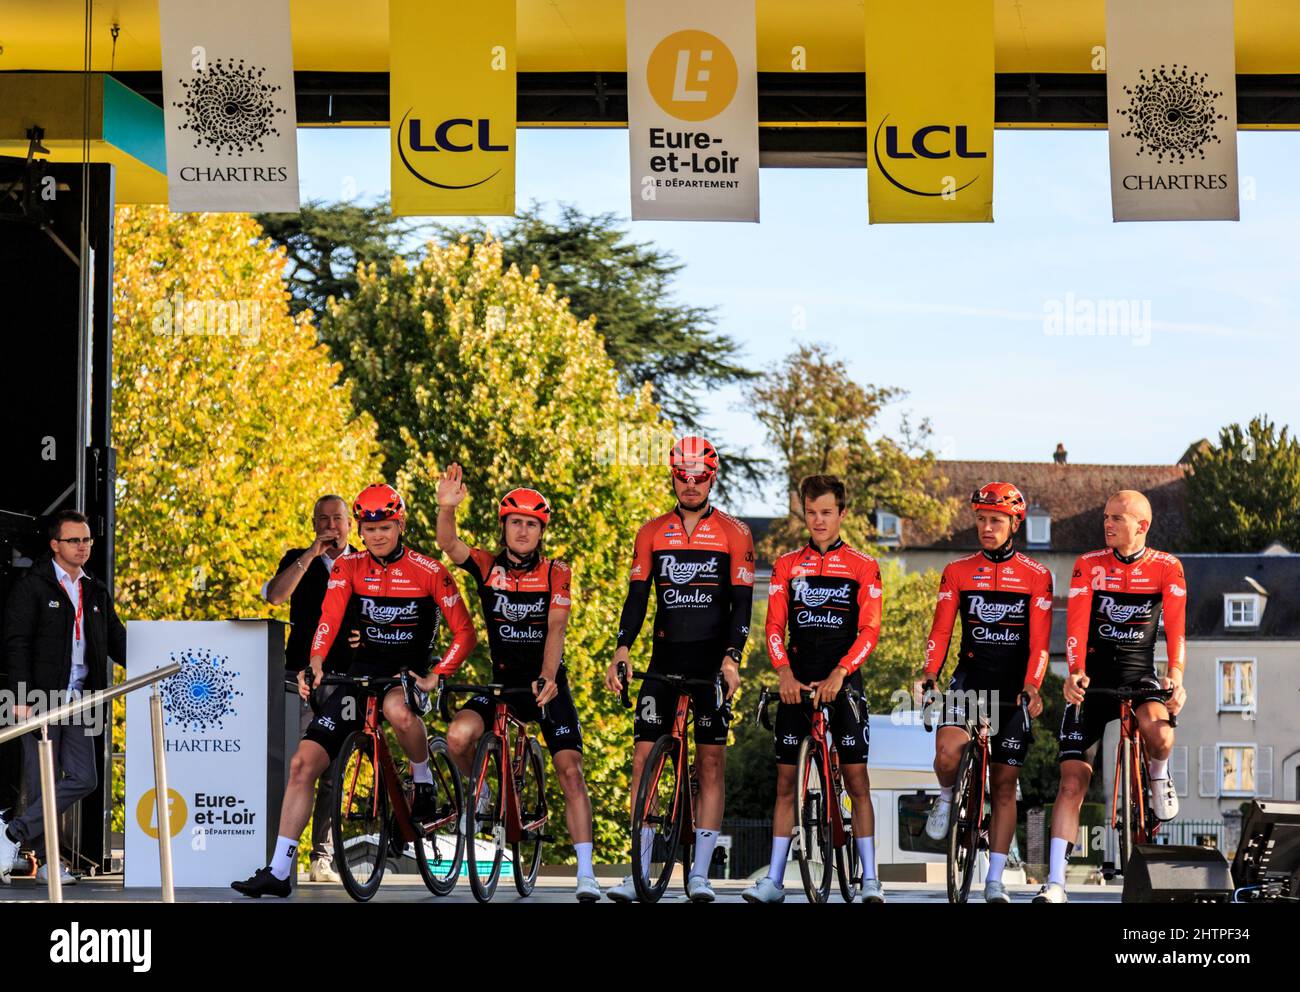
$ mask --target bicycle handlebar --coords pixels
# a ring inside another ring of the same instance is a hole
[[[471,694],[491,696],[495,698],[514,695],[524,695],[531,699],[536,699],[534,691],[531,687],[507,687],[500,683],[477,684],[440,682],[438,687],[437,706],[441,717],[448,722],[452,718],[447,697],[457,694]],[[534,683],[537,693],[541,692],[547,683],[545,678],[537,678]],[[548,705],[542,705],[540,709],[542,720],[548,719]]]
[[[711,689],[715,691],[715,707],[721,711],[729,708],[730,703],[725,694],[723,677],[720,671],[712,680],[694,679],[671,673],[656,673],[632,670],[630,678],[637,678],[643,681],[658,681],[666,683],[680,690],[692,688]],[[632,704],[629,695],[630,680],[625,663],[619,663],[617,671],[622,688],[620,692],[620,699],[624,708],[631,708]]]
[[[1166,703],[1174,694],[1175,690],[1171,688],[1157,688],[1138,686],[1130,686],[1114,688],[1096,687],[1088,686],[1085,690],[1085,702],[1087,696],[1092,695],[1116,698],[1122,702],[1131,702],[1148,699],[1153,696],[1159,696]],[[1177,727],[1177,714],[1170,713],[1169,717],[1170,727]],[[1081,714],[1082,703],[1075,704]]]
[[[765,686],[761,689],[759,700],[756,708],[755,721],[767,729],[775,731],[770,720],[770,708],[773,704],[784,702],[777,691]],[[845,686],[840,693],[846,697],[853,712],[855,722],[861,718],[858,704],[862,699],[862,694],[850,686]],[[814,690],[800,689],[799,694],[800,702],[812,702],[816,694]],[[821,708],[829,708],[834,703],[823,703]]]

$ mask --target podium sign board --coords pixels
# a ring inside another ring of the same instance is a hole
[[[183,665],[179,674],[161,682],[174,881],[176,887],[223,887],[268,862],[277,833],[279,809],[285,781],[284,626],[276,621],[128,622],[128,677],[134,677],[175,661]],[[160,885],[149,692],[142,690],[126,697],[125,886],[154,887]]]

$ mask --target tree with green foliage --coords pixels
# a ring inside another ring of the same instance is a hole
[[[1202,444],[1192,454],[1186,485],[1189,520],[1194,550],[1210,552],[1258,552],[1277,540],[1293,550],[1300,549],[1300,441],[1290,435],[1288,426],[1277,427],[1267,416],[1256,416],[1245,428],[1235,422],[1221,429],[1218,445]]]
[[[356,296],[333,304],[324,332],[343,364],[360,406],[375,412],[387,465],[408,502],[408,540],[429,551],[434,548],[437,482],[444,467],[453,460],[463,465],[469,494],[457,524],[465,541],[494,550],[499,545],[498,499],[516,485],[534,487],[545,493],[554,513],[545,535],[544,554],[566,560],[573,568],[574,606],[566,637],[565,660],[587,747],[584,765],[595,816],[596,854],[602,861],[627,858],[627,793],[630,769],[630,716],[602,685],[626,588],[628,560],[638,526],[672,504],[662,466],[612,463],[610,439],[621,432],[667,435],[667,427],[647,388],[625,393],[591,319],[579,320],[553,288],[503,262],[500,243],[462,240],[448,246],[431,243],[415,265],[396,258],[386,275],[371,266],[361,272]],[[486,645],[481,641],[470,668],[486,674]],[[562,799],[551,775],[552,809],[562,809]],[[556,815],[551,830],[563,837],[563,819]],[[476,592],[462,582],[474,610]]]
[[[761,549],[770,556],[803,542],[803,509],[798,495],[801,479],[812,474],[833,474],[845,479],[856,514],[846,520],[844,536],[849,543],[866,546],[878,538],[869,514],[876,508],[885,508],[930,530],[948,525],[956,508],[956,501],[931,494],[942,490],[945,481],[937,473],[934,453],[926,447],[931,431],[928,419],[913,427],[905,416],[897,440],[880,432],[878,422],[883,409],[907,395],[897,388],[858,384],[845,366],[824,344],[801,345],[747,389],[748,405],[777,452],[777,469],[787,498],[788,516],[772,526]]]

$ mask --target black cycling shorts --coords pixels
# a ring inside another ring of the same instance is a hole
[[[303,734],[302,740],[311,740],[323,747],[332,762],[337,758],[349,733],[363,728],[368,697],[348,686],[340,685],[323,703],[320,713],[315,716]],[[385,674],[373,664],[362,661],[354,661],[349,667],[347,675],[360,676]],[[412,668],[413,673],[421,676],[426,673]],[[383,705],[381,698],[376,705]]]
[[[719,672],[727,646],[726,642],[707,642],[661,643],[655,645],[647,672],[682,675],[687,678],[712,681]],[[634,740],[652,742],[671,732],[677,704],[680,693],[670,684],[652,679],[642,681],[635,708]],[[711,689],[696,688],[691,691],[695,744],[700,745],[727,745],[729,721],[725,708],[721,711],[716,704],[716,693]]]
[[[990,723],[989,756],[992,763],[1014,766],[1023,766],[1032,740],[1031,730],[1025,725],[1023,712],[1017,701],[1020,692],[992,674],[966,668],[959,664],[950,681],[944,702],[940,727],[955,726],[965,729],[967,712],[970,705],[977,705],[988,716]]]
[[[1080,760],[1095,768],[1098,749],[1106,726],[1120,717],[1120,701],[1113,697],[1097,697],[1085,700],[1081,707],[1067,704],[1058,737],[1058,762]],[[1159,693],[1161,682],[1151,670],[1139,676],[1122,675],[1117,679],[1112,672],[1099,678],[1095,675],[1090,675],[1090,686],[1113,688],[1126,688],[1137,685],[1153,690],[1153,694],[1133,701],[1135,707],[1147,701],[1166,702]]]
[[[504,698],[513,714],[525,722],[536,722],[541,730],[548,749],[552,756],[567,749],[582,753],[583,744],[579,720],[569,687],[565,668],[562,663],[556,677],[557,694],[547,705],[547,717],[543,720],[539,706],[534,701],[513,693]],[[461,708],[478,714],[483,721],[485,730],[491,728],[495,713],[496,701],[485,695],[477,695],[469,699]]]
[[[865,698],[857,701],[857,718],[843,689],[832,705],[829,731],[838,754],[841,765],[863,765],[868,762],[869,748],[869,712]],[[810,734],[812,722],[812,702],[792,704],[781,702],[777,704],[774,725],[774,741],[776,761],[782,765],[796,765],[801,741]]]

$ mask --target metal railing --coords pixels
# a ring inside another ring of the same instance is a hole
[[[49,901],[55,903],[63,902],[53,746],[48,733],[49,725],[104,705],[119,697],[152,684],[150,703],[162,899],[166,903],[175,902],[171,852],[170,807],[168,802],[161,698],[156,683],[181,671],[181,663],[175,662],[107,689],[84,694],[80,698],[61,705],[40,716],[0,730],[0,744],[37,731],[42,735],[38,745]]]

